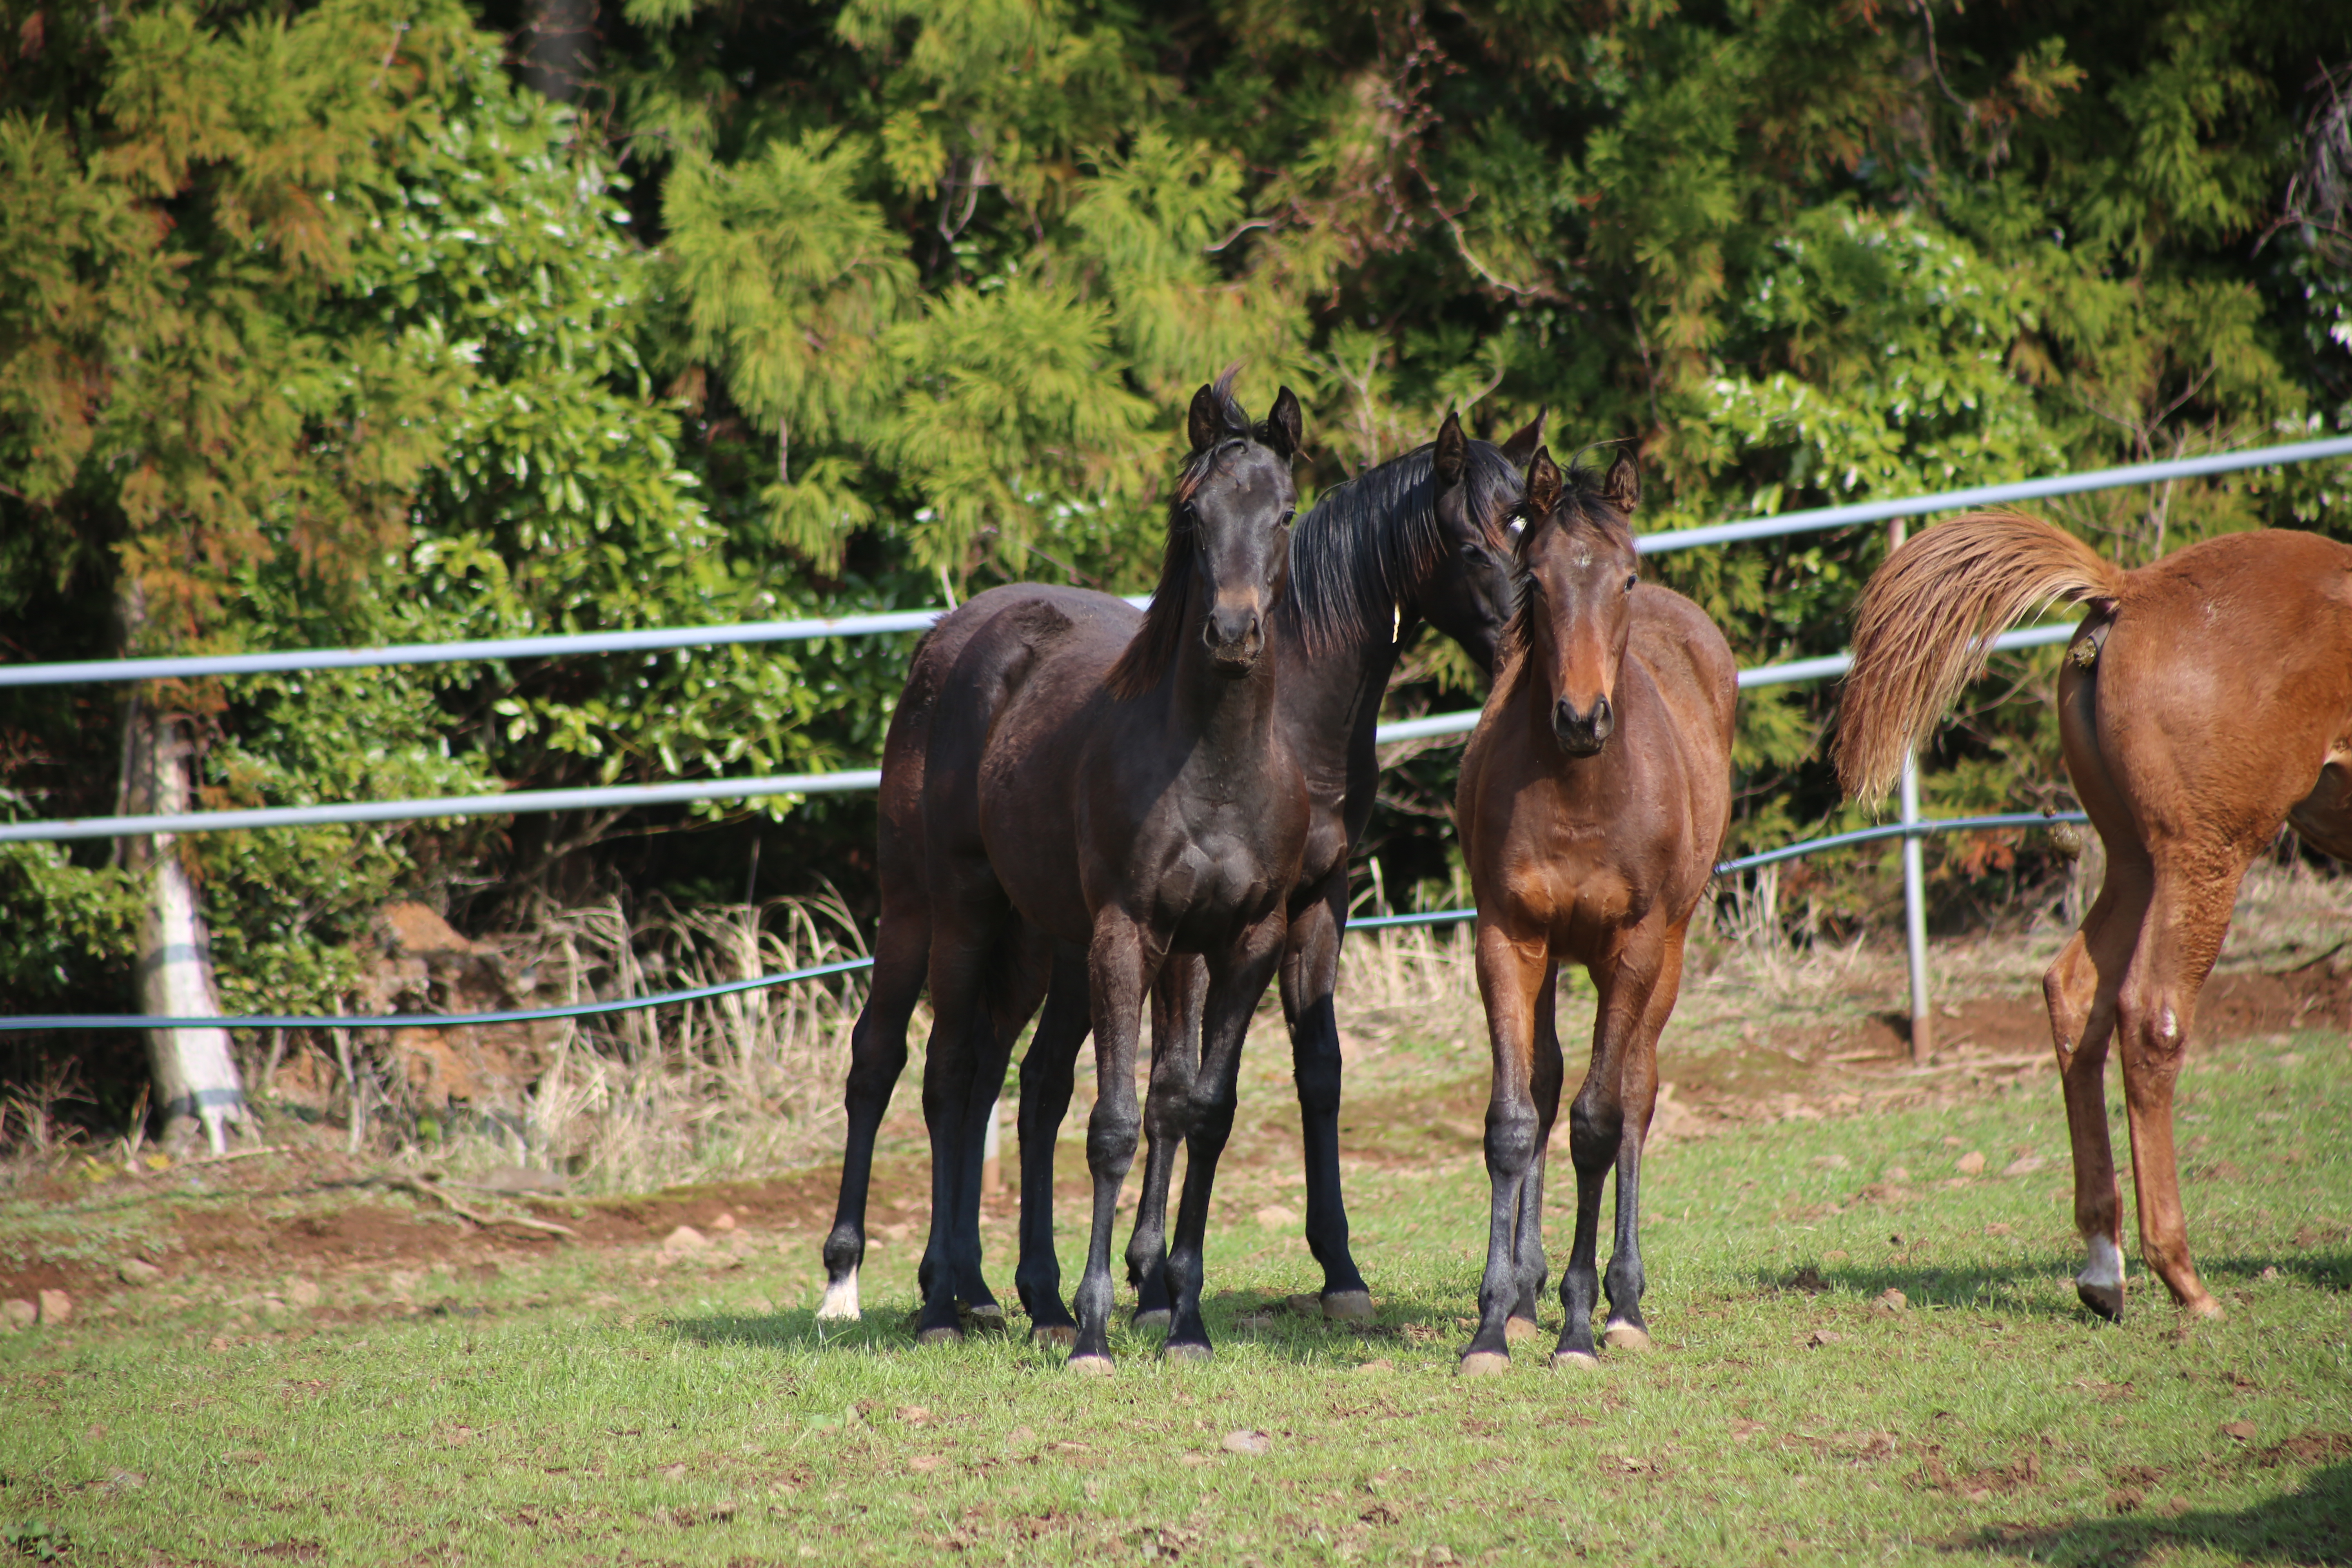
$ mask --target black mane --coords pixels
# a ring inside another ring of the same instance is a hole
[[[1306,646],[1317,654],[1361,639],[1390,624],[1399,603],[1433,570],[1447,550],[1437,519],[1433,443],[1379,465],[1326,492],[1295,528],[1290,553],[1290,587]],[[1466,445],[1465,476],[1468,515],[1498,552],[1511,548],[1503,523],[1521,497],[1521,477],[1497,447],[1475,439]]]

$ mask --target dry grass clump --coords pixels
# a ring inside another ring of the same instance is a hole
[[[851,1032],[866,993],[860,973],[567,1022],[553,1030],[518,1120],[483,1116],[441,1148],[415,1151],[455,1170],[522,1160],[563,1170],[577,1186],[630,1192],[806,1164],[837,1143]],[[616,901],[554,913],[529,936],[523,954],[536,977],[535,1005],[622,999],[785,972],[864,955],[854,922],[832,902],[782,901],[755,908],[659,909],[634,919]]]

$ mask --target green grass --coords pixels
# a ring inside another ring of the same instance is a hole
[[[1657,1151],[1648,1167],[1647,1309],[1660,1348],[1579,1376],[1552,1373],[1541,1342],[1503,1379],[1455,1380],[1484,1244],[1484,1171],[1459,1155],[1350,1170],[1360,1258],[1380,1298],[1381,1322],[1363,1333],[1286,1316],[1251,1331],[1237,1318],[1315,1279],[1301,1243],[1223,1204],[1209,1261],[1213,1364],[1164,1368],[1130,1335],[1114,1380],[1080,1380],[1014,1338],[918,1352],[902,1330],[917,1241],[882,1248],[868,1271],[866,1323],[828,1335],[815,1325],[814,1237],[798,1235],[650,1277],[649,1252],[573,1249],[489,1279],[433,1275],[401,1305],[342,1279],[314,1315],[137,1295],[110,1319],[0,1338],[0,1555],[64,1550],[76,1562],[784,1563],[1194,1559],[1205,1563],[1949,1561],[2202,1563],[2352,1562],[2352,1058],[2340,1034],[2203,1056],[2183,1081],[2192,1240],[2229,1316],[2185,1325],[2137,1268],[2126,1322],[2097,1325],[2076,1309],[2063,1114],[2051,1079],[1940,1109],[1747,1128]],[[993,1277],[1010,1287],[1003,1226],[991,1229]],[[1239,1429],[1271,1438],[1262,1455],[1222,1447]],[[1082,1236],[1065,1219],[1062,1249],[1072,1283]],[[1987,1175],[1954,1174],[1967,1151],[1987,1155]],[[1555,1165],[1552,1211],[1562,1215],[1570,1179]]]

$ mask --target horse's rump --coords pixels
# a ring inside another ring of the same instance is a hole
[[[1992,638],[2043,603],[2117,600],[2125,595],[2125,569],[2097,554],[2087,543],[2042,521],[2008,510],[1966,515],[1929,529],[1895,552],[1871,579],[1854,615],[1853,663],[1844,685],[1833,756],[1847,793],[1870,798],[1883,795],[1938,717],[1987,664]]]

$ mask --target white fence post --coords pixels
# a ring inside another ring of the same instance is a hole
[[[1910,1046],[1914,1064],[1925,1064],[1933,1048],[1933,1024],[1930,1011],[1923,867],[1923,836],[1909,831],[1902,840],[1911,1026]],[[1908,829],[1920,822],[1916,763],[1913,757],[1906,756],[1900,780],[1901,820]]]
[[[1906,830],[1901,842],[1906,911],[1906,952],[1910,1008],[1910,1055],[1915,1065],[1925,1065],[1933,1049],[1933,1022],[1930,1009],[1924,888],[1924,837],[1915,830],[1921,820],[1916,754],[1905,755],[1899,784],[1900,820]],[[1906,521],[1898,517],[1888,524],[1888,557],[1905,543],[1907,532]]]

